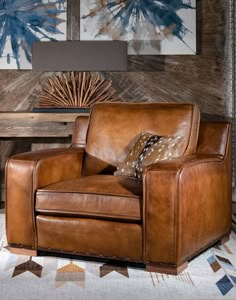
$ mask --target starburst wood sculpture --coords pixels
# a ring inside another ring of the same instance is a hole
[[[67,73],[63,73],[60,75],[53,75],[42,83],[42,94],[39,95],[39,99],[38,108],[50,108],[61,107],[65,108],[78,107],[90,107],[94,104],[99,102],[108,102],[119,101],[118,97],[115,96],[116,90],[112,86],[112,82],[105,79],[101,79],[97,73],[81,72],[71,72]]]

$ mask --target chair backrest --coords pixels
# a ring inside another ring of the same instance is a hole
[[[213,155],[218,156],[221,158],[225,158],[226,156],[230,156],[231,150],[231,124],[228,122],[201,122],[199,132],[198,144],[197,149],[197,154],[204,155]]]
[[[86,152],[83,174],[88,175],[102,173],[108,173],[112,172],[118,163],[122,153],[127,152],[127,147],[134,138],[143,132],[148,132],[162,136],[173,136],[180,135],[183,140],[181,144],[183,156],[195,153],[197,145],[200,117],[200,113],[198,107],[193,104],[159,103],[105,103],[95,105],[92,110],[90,117],[87,135]],[[76,144],[76,136],[73,137],[74,144]]]

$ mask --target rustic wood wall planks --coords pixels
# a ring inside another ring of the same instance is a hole
[[[225,93],[226,73],[230,70],[226,67],[227,54],[225,50],[229,46],[227,43],[228,25],[227,13],[231,0],[197,0],[197,35],[198,54],[190,56],[129,56],[128,63],[128,72],[107,72],[102,74],[107,78],[112,79],[114,87],[118,90],[121,98],[127,101],[145,101],[192,102],[198,104],[205,118],[228,119],[232,118],[233,114],[232,107],[233,109],[232,97]],[[38,95],[40,91],[40,81],[50,73],[40,73],[29,71],[0,70],[0,111],[31,111],[38,100]],[[79,39],[79,0],[68,0],[68,24],[67,35],[69,40],[75,39]],[[30,141],[23,138],[20,142],[12,141],[1,141],[0,150],[5,155],[1,155],[1,170],[3,168],[6,157],[15,152],[21,152],[20,144],[22,143],[22,150],[29,147],[24,145]],[[58,138],[55,145],[51,140],[51,146],[58,145]],[[48,140],[44,142],[49,146]],[[11,143],[18,146],[14,148]],[[65,141],[63,138],[62,142],[64,146]],[[3,149],[6,142],[6,150]]]
[[[104,76],[111,78],[114,85],[118,90],[122,99],[129,101],[158,101],[193,102],[198,104],[203,113],[211,114],[230,117],[230,112],[228,108],[231,104],[228,99],[224,98],[224,67],[225,59],[224,55],[225,43],[225,12],[228,1],[222,0],[201,0],[197,1],[198,54],[187,56],[129,56],[128,65],[128,72],[110,72],[104,73]],[[0,111],[23,110],[30,111],[36,103],[38,94],[40,89],[40,81],[43,77],[48,75],[48,73],[40,73],[29,71],[23,71],[5,70],[0,72]],[[79,0],[68,0],[68,39],[79,39]]]

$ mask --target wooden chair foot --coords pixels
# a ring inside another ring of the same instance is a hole
[[[168,264],[156,263],[152,263],[146,264],[146,270],[150,272],[165,273],[163,274],[177,275],[179,274],[188,267],[188,262],[184,262],[182,265],[178,266],[176,266]]]
[[[222,245],[229,241],[230,237],[230,234],[225,235],[222,239],[221,237],[221,240],[219,240],[219,245]]]
[[[11,247],[9,245],[8,250],[13,254],[19,255],[32,256],[37,256],[37,250],[33,250],[24,248],[21,248]]]

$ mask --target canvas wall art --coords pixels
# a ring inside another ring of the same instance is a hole
[[[66,11],[67,5],[66,0],[0,0],[0,69],[32,69],[31,59],[32,61],[32,46],[33,42],[55,40],[66,40]]]
[[[81,40],[126,40],[128,43],[128,54],[135,54],[150,55],[161,54],[165,55],[172,54],[196,54],[196,0],[116,0],[81,0],[80,17],[80,36]]]

